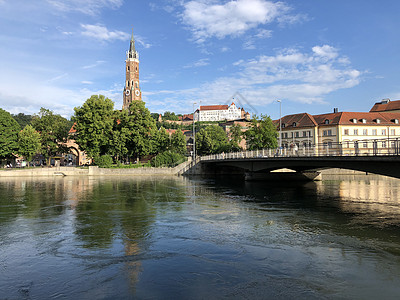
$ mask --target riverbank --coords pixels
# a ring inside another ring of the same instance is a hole
[[[131,176],[143,176],[172,175],[180,175],[187,171],[190,168],[192,161],[187,161],[173,168],[154,168],[150,167],[136,168],[100,168],[96,166],[90,166],[87,168],[65,167],[39,168],[21,169],[8,169],[0,170],[0,177],[40,177],[47,176],[45,177],[60,176]]]

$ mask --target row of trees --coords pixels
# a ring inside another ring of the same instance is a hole
[[[76,133],[74,138],[80,149],[86,152],[90,158],[100,161],[100,157],[107,155],[111,157],[116,161],[127,161],[149,155],[159,155],[155,161],[158,166],[164,161],[176,160],[187,153],[185,138],[181,130],[176,130],[171,137],[163,127],[158,128],[155,119],[142,101],[134,101],[127,110],[115,110],[113,101],[101,95],[93,95],[81,106],[75,108],[72,120],[67,119],[42,107],[39,113],[28,117],[20,114],[13,117],[7,112],[0,108],[0,158],[5,158],[17,154],[23,156],[30,161],[35,154],[40,153],[48,159],[60,153],[69,153],[64,144],[68,137],[68,132],[74,122]],[[196,136],[196,150],[199,155],[203,155],[242,150],[240,146],[242,139],[246,139],[248,149],[252,150],[257,149],[277,147],[277,133],[276,128],[269,117],[263,115],[259,118],[255,115],[250,123],[246,132],[242,132],[242,128],[238,125],[231,125],[228,136],[219,125],[199,127]],[[27,124],[23,129],[14,118],[18,119],[21,124]],[[169,117],[176,116],[172,113],[168,113]]]
[[[134,101],[130,106],[128,110],[114,110],[114,104],[110,99],[106,98],[102,95],[93,95],[80,107],[74,109],[75,113],[73,119],[75,123],[76,135],[74,138],[80,149],[84,151],[91,157],[95,159],[105,155],[110,155],[117,161],[125,161],[133,158],[137,160],[141,157],[148,155],[163,153],[167,151],[184,155],[186,152],[186,145],[185,138],[182,132],[178,130],[170,137],[164,128],[157,129],[156,122],[142,101]]]
[[[228,137],[220,126],[216,125],[208,126],[199,130],[199,131],[196,135],[196,150],[199,155],[215,154],[225,152],[234,152],[241,151],[240,143],[243,138],[246,140],[247,150],[253,150],[267,148],[275,148],[278,146],[277,139],[277,131],[275,126],[269,116],[261,115],[261,117],[253,116],[248,129],[243,133],[240,125],[234,125],[230,127],[229,133]]]
[[[56,155],[66,151],[65,144],[68,136],[68,132],[72,124],[69,120],[47,109],[41,108],[38,114],[24,118],[26,120],[21,124],[27,124],[22,128],[21,126],[10,113],[0,108],[0,158],[5,159],[10,158],[14,155],[19,155],[25,157],[28,161],[32,160],[33,156],[40,153],[50,162],[50,158]],[[18,115],[21,120],[23,116]]]

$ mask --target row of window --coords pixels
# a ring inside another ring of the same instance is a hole
[[[294,137],[299,138],[300,136],[300,132],[290,132],[291,134],[291,136],[289,137],[287,132],[283,133],[281,133],[281,137],[284,138],[292,138]],[[311,137],[312,135],[311,136],[311,131],[302,131],[302,136],[300,137]]]
[[[385,136],[387,135],[387,130],[385,129],[380,129],[379,134]],[[372,129],[371,131],[371,135],[375,136],[378,135],[378,129]],[[365,135],[369,135],[369,133],[368,129],[363,129],[362,131],[362,135],[367,136]],[[359,135],[359,132],[361,133],[361,129],[360,132],[359,129],[354,129],[352,133],[354,134],[352,135]],[[396,134],[396,130],[394,129],[390,129],[390,135],[394,136]],[[351,135],[348,133],[350,133],[349,129],[344,129],[343,135]]]

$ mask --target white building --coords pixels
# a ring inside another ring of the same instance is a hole
[[[242,113],[243,110],[239,108],[232,102],[232,104],[228,106],[229,105],[216,105],[202,106],[194,112],[194,121],[210,121],[237,120],[243,118]]]

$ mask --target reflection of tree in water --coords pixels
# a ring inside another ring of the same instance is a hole
[[[0,224],[2,223],[11,222],[20,216],[32,219],[46,219],[54,216],[58,216],[64,213],[65,209],[63,204],[65,200],[65,182],[62,180],[53,179],[49,180],[45,178],[41,180],[37,180],[34,178],[1,178],[0,183],[0,205],[1,209],[0,220]]]
[[[84,194],[76,207],[76,235],[83,243],[84,247],[96,249],[101,248],[109,248],[119,239],[123,241],[125,252],[125,264],[129,277],[131,289],[134,289],[141,269],[141,262],[138,258],[143,256],[151,243],[152,233],[151,228],[156,219],[158,214],[163,212],[166,203],[174,202],[179,203],[184,201],[186,194],[183,182],[177,178],[127,178],[120,177],[116,178],[100,180],[92,190]],[[180,205],[173,205],[174,209],[180,209]]]

